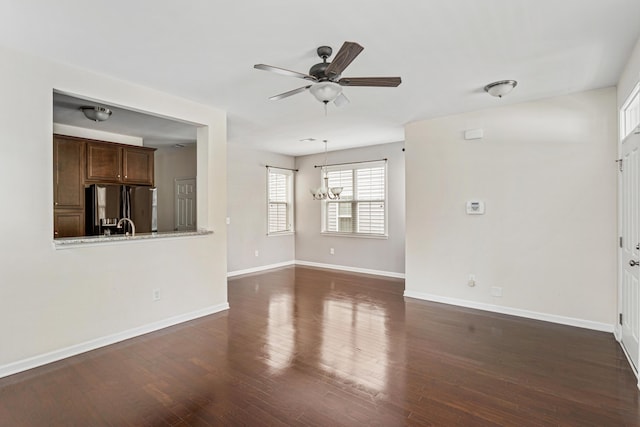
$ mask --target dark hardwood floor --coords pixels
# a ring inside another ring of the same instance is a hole
[[[350,425],[491,426],[640,426],[640,405],[636,380],[622,352],[611,334],[403,298],[403,280],[308,268],[292,267],[228,280],[230,310],[84,354],[0,380],[0,426],[118,426],[301,425],[332,426]]]

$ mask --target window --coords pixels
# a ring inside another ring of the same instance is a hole
[[[386,160],[359,164],[344,165],[327,168],[324,172],[328,175],[328,187],[343,187],[339,200],[323,200],[323,233],[332,233],[377,236],[387,236],[386,181]]]
[[[626,138],[631,133],[640,126],[640,83],[638,83],[633,90],[623,105],[620,111],[620,134],[622,139]]]
[[[293,205],[292,201],[293,187],[293,172],[290,170],[268,167],[267,170],[267,193],[268,199],[267,226],[267,234],[289,233],[294,231],[293,226]]]

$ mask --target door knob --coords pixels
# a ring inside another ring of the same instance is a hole
[[[640,265],[640,261],[632,260],[630,260],[629,263],[629,265],[633,267],[633,266],[637,266]]]

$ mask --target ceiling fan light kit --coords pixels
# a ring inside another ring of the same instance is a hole
[[[311,86],[309,90],[311,93],[317,100],[326,104],[327,103],[335,100],[342,92],[342,87],[337,83],[329,81],[323,81],[315,84]]]
[[[96,106],[88,106],[84,107],[81,107],[81,109],[87,119],[98,122],[106,121],[112,115],[112,111],[108,108]]]
[[[500,98],[510,93],[517,85],[517,81],[513,80],[502,80],[491,83],[487,84],[484,88],[486,92],[495,97],[499,97]]]
[[[278,100],[309,90],[314,98],[326,105],[331,101],[338,107],[348,104],[349,100],[342,91],[343,86],[392,87],[397,87],[401,82],[401,77],[363,77],[341,78],[341,74],[354,59],[361,53],[364,48],[356,42],[345,42],[331,62],[327,62],[333,51],[330,46],[321,46],[317,48],[317,54],[323,61],[312,66],[307,74],[263,64],[255,64],[254,68],[287,76],[299,78],[312,82],[311,84],[270,97],[269,100]]]

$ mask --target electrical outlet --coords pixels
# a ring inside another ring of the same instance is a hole
[[[255,250],[255,257],[259,257],[259,251],[257,250]]]
[[[226,224],[229,225],[231,224],[231,219],[230,217],[226,217]]]
[[[494,286],[495,287],[491,287],[491,295],[495,297],[502,297],[502,287],[498,287]]]
[[[476,285],[476,281],[475,276],[474,274],[469,274],[467,284],[469,287],[473,287]]]
[[[330,248],[330,254],[333,255],[335,254],[334,248]]]
[[[155,301],[159,301],[161,298],[160,293],[160,289],[153,289],[152,296],[152,300]]]

